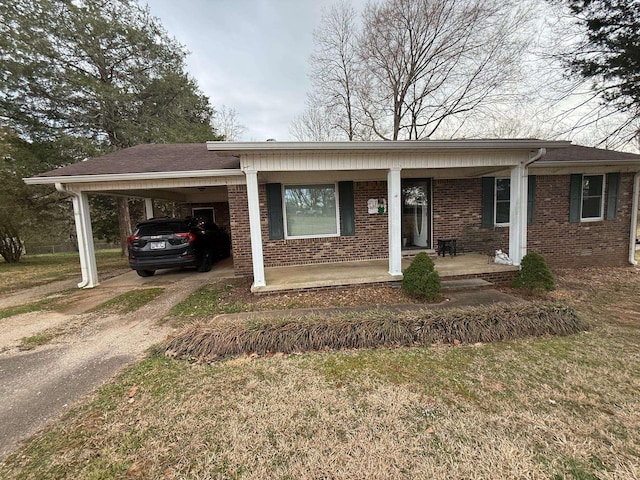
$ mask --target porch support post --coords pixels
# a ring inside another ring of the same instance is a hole
[[[245,170],[247,186],[248,210],[249,215],[250,233],[254,281],[252,287],[266,287],[264,267],[261,225],[260,216],[258,183],[256,170]]]
[[[402,276],[402,269],[401,216],[401,168],[393,167],[388,172],[387,186],[388,190],[388,230],[389,252],[389,275]]]
[[[98,285],[98,279],[92,230],[89,210],[88,195],[83,192],[79,193],[72,193],[72,199],[77,236],[78,245],[82,277],[82,282],[78,283],[78,288],[92,288]]]
[[[510,183],[509,251],[509,256],[514,265],[520,265],[522,259],[527,252],[527,208],[528,186],[528,169],[523,163],[511,168]]]
[[[154,217],[153,200],[150,198],[145,198],[145,203],[144,205],[145,209],[145,213],[146,219],[150,219]]]

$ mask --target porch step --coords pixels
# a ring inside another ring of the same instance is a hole
[[[409,250],[402,250],[402,258],[404,259],[411,260],[419,253],[423,252],[427,253],[427,255],[433,259],[437,258],[437,254],[436,250],[432,249],[413,249]]]
[[[445,280],[441,281],[441,290],[451,291],[470,290],[490,287],[494,284],[481,278],[470,278],[472,279],[452,280]]]

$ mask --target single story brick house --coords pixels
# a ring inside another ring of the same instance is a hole
[[[88,194],[122,195],[146,199],[147,217],[153,216],[153,198],[180,202],[186,214],[208,214],[231,233],[234,269],[237,275],[252,276],[254,292],[266,286],[265,268],[386,259],[389,278],[402,278],[402,251],[438,248],[438,240],[457,239],[460,251],[502,248],[517,266],[528,251],[540,252],[553,267],[634,264],[640,181],[640,155],[579,146],[567,142],[530,139],[340,142],[209,142],[205,144],[153,144],[133,147],[24,179],[27,184],[51,184],[72,196],[81,257],[82,288],[98,285],[88,201]],[[491,238],[491,244],[482,244],[482,238]]]

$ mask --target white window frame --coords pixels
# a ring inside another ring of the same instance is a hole
[[[215,210],[214,207],[192,207],[192,217],[196,217],[196,213],[195,215],[196,210],[210,210],[212,213],[212,217],[214,224],[216,220],[215,214]]]
[[[510,226],[510,222],[506,222],[500,223],[497,222],[497,206],[498,202],[497,195],[497,184],[498,180],[508,180],[510,181],[510,177],[495,177],[494,180],[494,226],[499,227],[506,227]],[[502,203],[509,203],[509,211],[510,209],[510,197],[509,200],[505,202],[506,201],[499,201]],[[510,182],[508,186],[510,187]]]
[[[340,237],[340,214],[339,191],[337,182],[301,183],[282,184],[282,206],[283,216],[284,238],[287,240],[321,238],[335,238]],[[288,234],[287,210],[286,205],[286,189],[289,187],[313,187],[319,185],[332,185],[334,186],[336,209],[336,234],[308,235],[298,235],[292,236]]]
[[[580,213],[580,222],[596,222],[604,220],[605,194],[606,188],[606,174],[582,174],[581,190]],[[584,178],[588,176],[589,177],[594,177],[598,176],[602,177],[602,190],[600,196],[600,215],[596,217],[583,218],[584,186]]]

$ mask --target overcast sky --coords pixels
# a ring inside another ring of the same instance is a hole
[[[215,107],[225,105],[236,110],[240,123],[247,128],[240,140],[260,141],[272,138],[283,141],[290,139],[289,126],[293,118],[302,112],[309,83],[307,76],[308,58],[313,48],[313,30],[318,24],[322,8],[332,5],[337,0],[147,0],[152,14],[159,17],[166,30],[187,48],[191,53],[187,59],[188,70]]]

